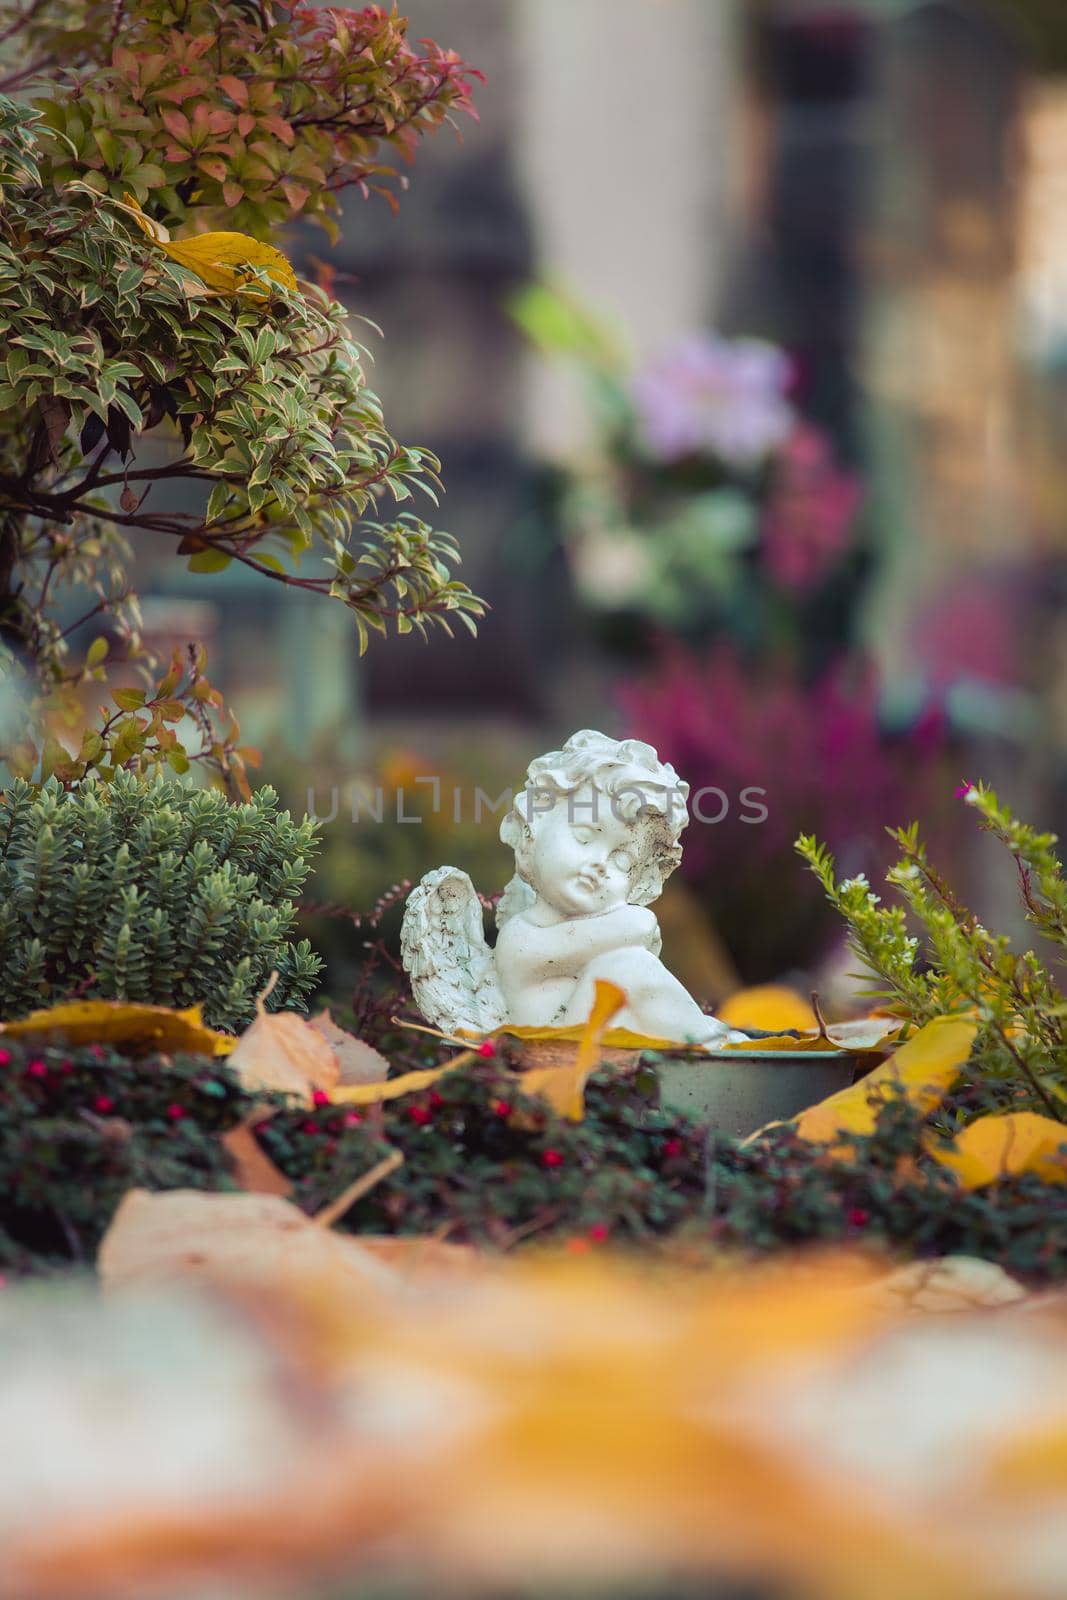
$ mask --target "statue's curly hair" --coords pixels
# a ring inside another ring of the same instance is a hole
[[[518,861],[536,826],[539,810],[533,802],[539,796],[563,797],[589,784],[598,792],[610,797],[614,813],[646,828],[652,846],[631,886],[632,903],[647,905],[659,898],[665,881],[681,860],[680,833],[688,821],[686,805],[690,787],[669,764],[660,762],[652,745],[633,739],[619,741],[593,730],[581,730],[568,739],[562,749],[541,756],[530,762],[525,785],[501,823],[500,839],[515,850]]]

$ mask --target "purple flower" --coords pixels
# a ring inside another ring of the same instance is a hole
[[[713,335],[697,335],[686,339],[637,374],[631,387],[640,433],[649,452],[669,463],[693,455],[714,455],[731,466],[748,467],[757,464],[786,439],[794,426],[794,413],[785,396],[792,372],[788,357],[777,347],[754,339],[725,340]]]

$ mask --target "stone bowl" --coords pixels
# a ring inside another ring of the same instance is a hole
[[[733,1049],[719,1053],[700,1052],[655,1060],[662,1107],[686,1115],[725,1134],[743,1139],[768,1123],[786,1120],[853,1083],[857,1074],[857,1055],[842,1051],[770,1051]],[[572,1064],[577,1047],[572,1043],[549,1040],[523,1042],[522,1061],[527,1068]],[[634,1072],[647,1053],[638,1050],[603,1048],[600,1065],[614,1067],[621,1072]]]
[[[858,1067],[855,1054],[839,1051],[749,1051],[734,1049],[720,1054],[667,1059],[656,1066],[662,1104],[665,1108],[685,1114],[737,1139],[746,1137],[769,1123],[785,1121],[852,1084]]]

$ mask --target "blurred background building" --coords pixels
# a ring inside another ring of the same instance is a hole
[[[351,776],[396,785],[437,771],[497,792],[530,758],[585,723],[651,738],[695,783],[762,786],[779,828],[702,830],[681,925],[710,928],[705,988],[813,966],[828,955],[821,911],[801,890],[789,843],[800,828],[827,836],[845,864],[878,870],[883,824],[921,817],[995,916],[1002,888],[957,840],[951,793],[961,777],[990,777],[1021,810],[1054,823],[1063,808],[1067,715],[1067,388],[1067,13],[1060,0],[456,0],[410,0],[411,31],[452,46],[486,73],[477,123],[429,142],[395,218],[378,202],[350,201],[337,249],[304,233],[291,246],[307,272],[328,255],[340,297],[373,323],[374,383],[395,436],[439,453],[447,492],[438,520],[462,540],[466,580],[493,605],[478,638],[376,641],[362,663],[344,612],[232,574],[157,584],[145,620],[163,641],[190,628],[210,643],[215,671],[293,803]],[[328,846],[323,898],[370,901],[391,880],[455,857],[497,890],[507,862],[490,817],[478,830],[427,817],[427,826],[348,832]],[[663,446],[664,419],[683,392],[757,427],[751,389],[729,394],[750,336],[780,348],[792,424],[758,459],[744,459],[713,429],[698,449]],[[779,902],[796,894],[803,914],[782,918]]]

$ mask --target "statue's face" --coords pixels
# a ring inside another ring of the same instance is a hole
[[[551,811],[534,821],[532,840],[526,858],[529,880],[543,900],[565,917],[585,916],[609,910],[627,903],[637,858],[637,829],[633,823],[614,816],[609,798],[586,785],[569,796],[560,797]]]

